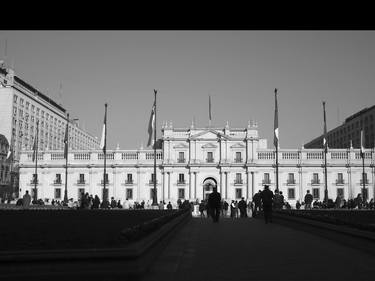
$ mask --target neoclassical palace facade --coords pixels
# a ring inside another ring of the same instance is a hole
[[[245,197],[249,201],[266,183],[275,190],[275,150],[267,148],[267,140],[259,137],[256,123],[250,121],[247,128],[237,129],[229,128],[228,124],[223,128],[195,128],[193,124],[190,128],[179,129],[166,125],[162,126],[161,149],[157,149],[156,157],[157,161],[157,199],[176,203],[177,199],[201,200],[211,192],[212,186],[216,186],[224,199],[229,200]],[[104,154],[99,150],[70,151],[68,158],[68,197],[77,200],[81,191],[103,197],[103,182],[105,178],[109,198],[113,197],[117,200],[152,201],[154,154],[152,149],[118,150],[107,151],[107,175],[103,178]],[[324,155],[322,149],[279,149],[279,188],[291,205],[302,199],[309,189],[315,199],[323,200],[325,187],[324,176]],[[327,156],[328,197],[334,199],[341,193],[346,199],[356,197],[362,187],[362,162],[359,149],[329,149]],[[65,180],[65,161],[62,151],[43,151],[38,154],[37,198],[62,200],[64,196]],[[21,152],[20,165],[20,196],[28,189],[33,195],[35,164],[32,160],[32,151]],[[375,188],[375,160],[374,149],[367,149],[365,153],[365,181],[368,198],[374,198]]]

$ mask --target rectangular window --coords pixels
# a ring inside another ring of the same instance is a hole
[[[53,183],[57,184],[61,184],[61,174],[56,174],[55,178],[55,182]]]
[[[85,179],[84,174],[79,174],[79,183],[84,184],[85,183]]]
[[[236,187],[235,192],[236,199],[241,199],[242,197],[242,189],[241,188],[237,188]]]
[[[178,164],[179,163],[184,163],[185,161],[184,156],[184,152],[179,152]]]
[[[133,189],[129,188],[127,188],[126,191],[126,199],[131,199],[129,200],[133,199]]]
[[[288,199],[295,199],[295,189],[293,188],[288,188]]]
[[[185,189],[181,188],[179,188],[178,191],[178,198],[181,199],[185,199]]]
[[[36,183],[34,182],[38,183],[38,181],[37,174],[33,174],[32,177],[31,183],[34,184]]]
[[[342,188],[337,188],[337,196],[339,196],[343,198],[344,198],[344,189]]]
[[[288,179],[287,184],[295,184],[294,173],[288,173]]]
[[[108,184],[109,183],[108,174],[109,173],[106,173],[104,179],[105,179],[105,183]],[[104,184],[104,180],[103,181],[102,179],[101,184]]]
[[[336,184],[344,184],[343,173],[338,173],[337,175],[337,179]]]
[[[236,155],[235,162],[238,163],[242,162],[241,153],[242,152],[236,152]]]
[[[213,152],[207,152],[207,162],[210,163],[214,162],[213,157]]]
[[[242,174],[240,173],[236,173],[235,185],[236,184],[242,184]]]
[[[61,189],[59,188],[55,188],[54,197],[56,199],[61,199]]]
[[[155,182],[156,178],[154,173],[152,173],[151,176],[150,184],[153,184]]]
[[[264,173],[263,184],[270,184],[270,177],[269,173]]]
[[[185,183],[184,176],[184,174],[182,173],[179,174],[178,183]]]
[[[84,194],[85,193],[85,189],[83,188],[79,188],[78,191],[78,199],[80,199],[83,193]]]
[[[312,191],[313,191],[312,194],[314,199],[320,199],[320,189],[318,188],[313,188]]]
[[[319,184],[320,183],[319,180],[319,174],[317,173],[313,173],[312,185],[313,184]]]
[[[127,179],[126,183],[131,184],[133,183],[132,174],[128,173],[127,175]]]
[[[153,200],[154,196],[154,190],[152,187],[150,190],[150,199]]]

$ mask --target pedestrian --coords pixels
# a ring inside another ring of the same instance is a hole
[[[301,202],[300,204],[299,200],[297,200],[296,204],[296,208],[298,211],[301,207]]]
[[[209,193],[208,204],[209,208],[211,211],[213,222],[218,222],[219,220],[220,214],[221,196],[219,192],[217,192],[217,187],[213,187],[213,191],[210,195]]]
[[[246,200],[245,202],[244,197],[242,197],[238,204],[238,208],[240,212],[240,217],[243,218],[247,217],[246,209],[247,207]]]
[[[254,194],[253,198],[254,204],[253,217],[256,217],[258,211],[261,211],[261,200],[260,193],[261,195],[261,190],[259,190],[258,193]]]
[[[115,199],[113,198],[115,197],[111,197],[111,200],[110,207],[113,209],[117,207],[117,203]]]
[[[163,210],[164,208],[164,202],[162,201],[160,201],[158,208],[159,206],[159,210]]]
[[[170,201],[169,201],[167,205],[167,209],[170,210],[172,210],[172,205]]]
[[[201,200],[201,204],[200,202],[199,207],[200,217],[203,218],[205,217],[204,212],[205,208],[205,204],[204,200]]]
[[[238,214],[238,203],[236,199],[234,203],[235,203],[235,217],[238,218],[239,217]]]
[[[229,205],[225,200],[223,205],[224,211],[224,217],[226,217],[228,212]]]
[[[233,199],[230,206],[230,216],[233,220],[235,217],[235,209],[236,207],[235,202]]]
[[[271,222],[272,224],[272,213],[273,199],[274,195],[272,191],[270,190],[268,185],[266,185],[265,184],[264,189],[261,193],[261,199],[263,207],[265,223]]]
[[[92,209],[98,209],[100,205],[100,200],[98,196],[96,194],[93,201]]]
[[[23,206],[25,209],[29,208],[31,201],[31,195],[30,197],[29,192],[27,189],[26,192],[24,196],[23,197]]]
[[[310,194],[310,190],[307,190],[307,194],[305,196],[304,200],[305,206],[305,210],[310,209],[311,209],[311,204],[313,200],[313,196]]]

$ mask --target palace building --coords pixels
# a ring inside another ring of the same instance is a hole
[[[225,200],[237,200],[243,197],[249,201],[266,184],[270,185],[271,190],[275,190],[275,150],[267,148],[267,140],[259,137],[257,124],[250,121],[246,128],[230,128],[228,124],[223,128],[196,128],[193,123],[190,128],[173,128],[171,124],[162,126],[160,140],[161,148],[156,151],[157,171],[157,200],[171,201],[174,205],[178,199],[187,199],[191,201],[205,199],[215,185]],[[68,197],[77,200],[83,191],[103,198],[103,184],[105,179],[109,198],[113,197],[117,200],[124,200],[152,202],[152,197],[155,178],[154,171],[154,150],[141,148],[134,150],[115,150],[107,151],[107,174],[103,177],[104,153],[99,150],[70,150],[68,157]],[[325,187],[324,176],[324,154],[322,149],[299,149],[279,149],[279,190],[283,192],[285,198],[292,206],[298,200],[302,201],[308,189],[315,199],[323,200]],[[327,159],[328,197],[334,200],[338,194],[347,199],[356,197],[362,188],[362,162],[359,149],[328,149]],[[37,198],[50,200],[54,199],[62,200],[65,186],[65,161],[62,151],[43,150],[38,153]],[[20,165],[20,195],[29,190],[33,195],[35,164],[32,160],[32,151],[21,152]],[[365,183],[367,198],[374,198],[375,186],[375,157],[373,148],[365,150]]]

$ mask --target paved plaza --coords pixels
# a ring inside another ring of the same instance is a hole
[[[161,280],[192,280],[196,281],[245,280],[374,280],[375,272],[375,257],[357,250],[316,235],[280,225],[276,223],[265,224],[263,220],[250,218],[233,220],[228,218],[222,220],[217,224],[208,219],[194,218],[180,230],[179,230],[144,277],[142,281]]]

